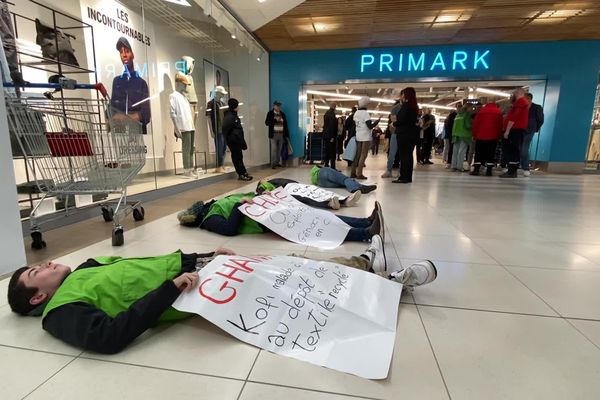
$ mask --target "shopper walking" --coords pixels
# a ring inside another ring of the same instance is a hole
[[[535,133],[539,132],[544,122],[544,114],[542,106],[533,102],[533,94],[527,92],[526,97],[530,105],[529,107],[528,120],[528,127],[523,139],[521,155],[521,167],[523,170],[526,177],[530,176],[530,146]]]
[[[367,179],[363,174],[363,170],[368,154],[372,137],[371,131],[380,121],[380,117],[377,121],[373,122],[370,115],[367,111],[367,107],[370,101],[369,97],[363,96],[359,101],[358,111],[354,114],[354,120],[356,127],[356,133],[357,149],[353,164],[352,163],[351,177],[358,179]]]
[[[524,136],[527,132],[529,120],[529,103],[525,96],[526,93],[524,89],[518,88],[513,93],[511,97],[512,105],[506,118],[505,123],[505,127],[503,147],[503,154],[507,163],[508,171],[500,176],[502,178],[517,178],[517,170],[520,162],[521,150]]]
[[[473,106],[470,104],[465,104],[457,115],[454,122],[452,132],[453,141],[452,170],[455,171],[464,172],[464,162],[468,148],[472,141],[472,118]]]
[[[430,159],[434,141],[435,139],[435,132],[436,124],[435,117],[431,113],[431,109],[426,108],[423,112],[422,122],[423,138],[421,152],[421,156],[420,163],[424,165],[428,165],[433,164]]]
[[[414,163],[413,153],[417,142],[419,138],[418,113],[418,106],[415,89],[411,87],[407,87],[401,91],[400,98],[401,106],[396,114],[395,133],[398,146],[399,159],[400,163],[400,177],[392,182],[396,183],[408,183],[412,182]],[[388,160],[388,170],[390,170]]]
[[[273,104],[273,109],[268,112],[265,120],[265,124],[268,128],[268,134],[271,146],[271,164],[272,168],[282,167],[282,150],[284,145],[287,145],[287,141],[289,138],[289,133],[286,115],[281,109],[281,102],[275,101]]]
[[[336,110],[336,103],[331,101],[329,110],[324,114],[323,136],[325,152],[324,161],[324,166],[328,166],[335,169],[336,153],[337,123]]]
[[[338,118],[337,139],[337,161],[342,161],[341,156],[343,154],[344,150],[345,131],[344,126],[345,128],[345,122],[344,117],[340,117]]]
[[[248,174],[243,161],[243,150],[248,149],[244,136],[243,128],[238,113],[239,100],[232,98],[228,102],[228,110],[226,111],[224,116],[222,132],[224,136],[231,153],[232,162],[238,175],[238,180],[249,181],[254,178]]]
[[[502,135],[503,121],[502,112],[495,102],[487,104],[481,109],[477,113],[473,121],[473,138],[476,140],[473,170],[470,175],[479,175],[481,167],[485,165],[486,171],[486,176],[492,176],[492,170],[495,165],[495,154],[498,141]]]

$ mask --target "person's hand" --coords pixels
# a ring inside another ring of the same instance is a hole
[[[236,254],[233,250],[225,248],[219,248],[215,250],[214,255],[236,255]]]
[[[194,288],[199,278],[198,272],[188,272],[190,273],[185,273],[173,279],[173,282],[178,289],[182,292],[188,292]]]
[[[243,197],[245,198],[240,199],[240,203],[245,204],[252,204],[254,203],[252,198],[247,197]]]
[[[509,131],[506,131],[503,136],[504,136],[504,139],[508,139],[509,137]]]

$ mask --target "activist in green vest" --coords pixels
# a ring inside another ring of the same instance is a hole
[[[453,171],[464,172],[462,171],[468,172],[470,169],[463,170],[464,162],[468,148],[472,145],[472,124],[474,116],[473,109],[473,105],[467,103],[459,112],[455,118],[453,126],[452,134],[453,150],[451,167]]]
[[[197,271],[219,255],[236,255],[232,250],[222,248],[207,254],[184,254],[179,251],[162,256],[141,258],[98,257],[90,259],[71,272],[71,267],[51,262],[19,269],[13,273],[8,286],[8,301],[12,311],[21,315],[42,316],[42,327],[53,336],[73,346],[98,353],[113,354],[123,349],[145,331],[161,322],[174,322],[193,315],[174,310],[172,305],[182,292],[192,290],[197,286],[199,278]],[[437,271],[431,261],[423,261],[399,270],[387,267],[383,241],[379,235],[375,235],[367,250],[359,256],[333,258],[328,261],[371,272],[400,283],[409,288],[429,283],[437,277]]]
[[[271,232],[267,227],[244,214],[239,208],[244,204],[252,204],[257,194],[252,192],[232,195],[205,203],[201,201],[195,203],[189,208],[178,213],[177,217],[181,225],[191,227],[198,227],[225,236],[236,236],[240,234],[260,233]],[[383,226],[381,217],[382,213],[376,206],[370,216],[365,218],[359,218],[340,215],[335,215],[351,227],[344,241],[356,241],[367,242],[374,235],[382,232]],[[265,187],[272,187],[276,185],[266,183]],[[357,199],[355,194],[353,201]]]
[[[365,185],[361,184],[356,180],[347,176],[335,169],[328,167],[314,166],[311,170],[311,184],[325,188],[344,188],[352,193],[359,191],[363,194],[369,193],[377,189],[377,186],[373,184],[369,185]]]

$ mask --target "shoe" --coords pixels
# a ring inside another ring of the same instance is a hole
[[[378,214],[376,214],[371,224],[367,229],[368,233],[371,238],[375,235],[379,235],[381,236],[382,231],[382,227],[380,219]]]
[[[329,208],[330,208],[334,210],[339,210],[341,206],[340,203],[339,198],[335,196],[331,198],[328,203]]]
[[[387,266],[384,247],[384,241],[381,236],[377,234],[371,237],[371,243],[363,255],[366,258],[368,258],[371,264],[371,269],[376,273],[387,272]]]
[[[498,176],[501,178],[517,178],[516,170],[513,174],[513,172],[508,172],[508,171]]]
[[[349,176],[353,179],[356,179],[357,177],[358,176],[354,173],[351,173],[351,176]]]
[[[185,178],[196,179],[198,178],[198,176],[195,172],[195,171],[191,169],[186,169],[183,175]]]
[[[392,172],[390,171],[386,171],[385,173],[381,175],[381,178],[388,178],[392,177]]]
[[[240,175],[238,178],[238,180],[245,181],[250,181],[254,178],[253,177],[247,174],[243,175]]]
[[[371,192],[377,189],[377,186],[375,185],[361,185],[360,189],[359,189],[362,194],[366,194]]]
[[[381,204],[377,201],[375,203],[375,208],[377,212],[377,215],[380,221],[381,225],[381,233],[380,235],[384,242],[385,242],[385,227],[383,213]]]
[[[433,262],[427,260],[415,263],[404,269],[390,274],[389,279],[402,284],[406,287],[411,290],[415,287],[427,284],[433,282],[437,277],[437,270]]]
[[[423,162],[423,164],[428,165],[433,165],[434,163],[429,160],[427,160]]]
[[[218,173],[225,173],[227,172],[224,166],[221,166],[217,168],[216,171]]]
[[[356,191],[347,196],[346,198],[343,204],[344,204],[345,207],[352,207],[352,206],[356,205],[360,198],[362,193],[360,191]]]
[[[369,179],[363,175],[359,175],[361,176],[355,176],[357,177],[354,179],[363,180]]]
[[[274,165],[272,167],[273,171],[275,169],[277,169],[277,167],[278,166]]]
[[[400,183],[405,184],[410,183],[413,181],[411,180],[398,178],[398,179],[391,181],[394,183]]]
[[[523,175],[526,177],[530,177],[531,174],[529,170],[525,170],[524,172],[523,170]]]
[[[281,168],[285,167],[281,164],[279,163],[274,166],[280,168]]]
[[[493,166],[486,166],[486,172],[485,176],[492,176],[493,174],[493,170],[492,172]]]
[[[378,206],[379,204],[376,200],[375,205],[372,211],[372,212],[369,217],[367,217],[371,223],[374,221],[378,214]]]

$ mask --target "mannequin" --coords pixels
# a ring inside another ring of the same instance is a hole
[[[182,139],[182,154],[184,170],[184,177],[189,178],[197,178],[198,176],[193,164],[194,154],[194,139],[195,133],[193,112],[190,103],[184,94],[186,90],[189,90],[190,82],[187,75],[177,71],[175,78],[175,91],[169,95],[170,105],[170,116],[173,122],[176,136]]]
[[[210,118],[210,124],[211,135],[215,141],[217,165],[215,172],[220,173],[226,172],[224,165],[225,150],[226,150],[224,137],[222,133],[222,125],[224,114],[224,110],[226,107],[226,98],[227,92],[223,86],[216,86],[214,90],[211,91],[210,96],[211,97],[206,107],[206,116]]]
[[[184,69],[183,74],[186,76],[189,83],[186,87],[183,93],[186,98],[189,102],[194,108],[198,101],[195,89],[194,82],[192,75],[194,69],[195,61],[193,57],[187,56],[183,56],[181,60],[184,65]]]

